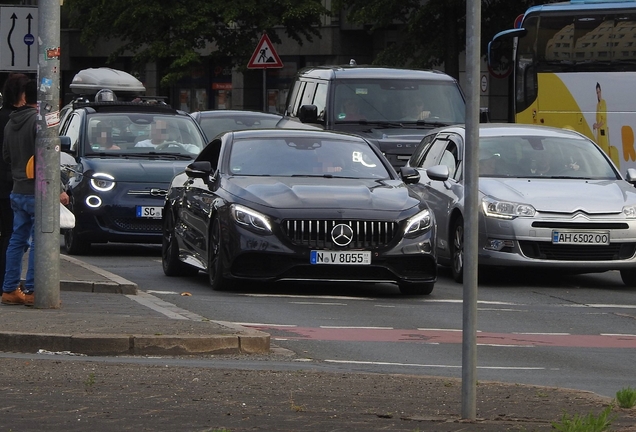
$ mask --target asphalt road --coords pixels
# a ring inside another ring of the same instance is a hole
[[[443,269],[433,294],[422,297],[404,297],[394,285],[316,284],[278,284],[274,285],[246,284],[230,292],[215,292],[210,289],[205,274],[190,278],[168,278],[161,272],[160,247],[152,245],[94,245],[91,255],[79,258],[137,283],[140,288],[182,308],[211,319],[237,322],[266,331],[272,335],[272,344],[295,353],[284,360],[270,363],[273,369],[285,368],[285,362],[345,370],[461,377],[462,285],[455,283]],[[622,387],[636,387],[636,378],[633,373],[633,358],[636,351],[636,290],[624,287],[617,272],[572,276],[550,273],[493,272],[481,276],[478,296],[477,377],[481,380],[494,380],[589,390],[611,398]]]

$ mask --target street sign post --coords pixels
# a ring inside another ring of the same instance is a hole
[[[248,69],[263,69],[263,111],[267,112],[267,101],[266,72],[268,68],[282,68],[283,64],[267,34],[264,33],[261,38],[247,65]]]
[[[38,108],[37,135],[35,149],[36,172],[35,177],[35,209],[36,213],[34,231],[35,284],[36,288],[34,303],[35,308],[56,309],[60,307],[60,233],[59,226],[60,212],[59,208],[60,198],[60,139],[58,135],[59,114],[60,54],[60,6],[58,0],[39,0],[39,36],[34,51],[39,51],[37,66],[38,98]]]
[[[38,65],[37,55],[38,25],[38,7],[17,7],[0,7],[0,70],[7,71],[36,72]]]

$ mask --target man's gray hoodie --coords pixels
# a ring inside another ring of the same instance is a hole
[[[4,139],[2,152],[4,160],[10,164],[13,180],[13,193],[28,195],[35,195],[35,179],[31,179],[27,178],[26,167],[28,160],[34,155],[36,138],[36,119],[37,109],[27,105],[11,113],[9,121],[6,126],[4,132]]]

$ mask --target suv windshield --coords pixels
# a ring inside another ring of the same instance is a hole
[[[197,155],[205,145],[194,121],[189,117],[181,117],[152,113],[96,113],[88,116],[87,129],[88,142],[85,151],[85,155],[107,153],[122,154],[146,154],[152,152],[171,153],[189,155]]]
[[[435,80],[374,79],[364,80],[340,80],[336,82],[335,95],[335,123],[345,123],[365,121],[370,122],[396,122],[405,123],[423,121],[439,122],[450,124],[465,123],[464,101],[460,92],[455,83],[451,82],[446,83]]]

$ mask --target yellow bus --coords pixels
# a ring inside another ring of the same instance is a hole
[[[573,129],[595,140],[624,174],[628,168],[636,168],[636,4],[636,0],[572,0],[568,2],[554,3],[531,7],[517,21],[519,27],[498,33],[488,45],[488,62],[490,70],[505,75],[510,72],[509,105],[509,120],[513,122],[551,126]]]

